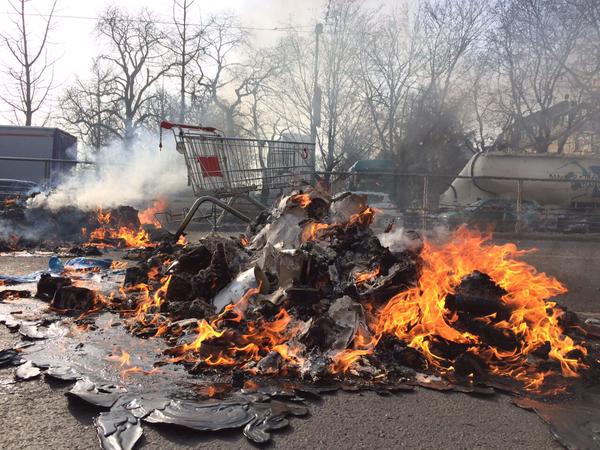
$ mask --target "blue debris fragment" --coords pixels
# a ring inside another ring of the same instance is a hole
[[[48,266],[48,270],[44,271],[38,271],[25,275],[18,276],[10,275],[4,275],[0,274],[0,284],[5,285],[10,285],[30,283],[34,283],[38,281],[43,273],[48,273],[52,276],[58,276],[62,275],[65,269],[72,270],[85,270],[98,269],[107,271],[111,269],[112,263],[112,259],[96,259],[84,257],[78,257],[70,259],[65,263],[57,256],[53,256],[49,258]],[[112,273],[119,273],[124,272],[121,270],[116,270]]]

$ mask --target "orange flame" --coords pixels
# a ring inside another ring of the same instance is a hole
[[[334,226],[325,223],[313,222],[308,222],[304,227],[302,231],[301,238],[303,242],[306,242],[319,239],[324,231]]]
[[[351,216],[347,223],[340,224],[338,223],[330,224],[318,222],[308,222],[304,227],[301,234],[301,241],[306,242],[321,239],[325,233],[323,232],[329,229],[347,229],[356,225],[367,228],[373,221],[376,210],[367,206],[364,210]]]
[[[293,195],[290,199],[291,202],[301,207],[301,208],[305,208],[309,206],[310,205],[312,200],[308,194],[296,194],[298,195]]]
[[[89,239],[97,242],[89,242],[85,245],[100,247],[102,248],[113,247],[114,245],[103,242],[104,240],[111,239],[122,241],[124,246],[130,248],[147,247],[156,246],[151,241],[149,233],[142,229],[136,230],[126,227],[121,227],[117,230],[110,227],[111,214],[110,211],[105,212],[101,209],[97,209],[97,219],[100,227],[90,232]],[[85,227],[80,230],[84,236],[88,233]]]
[[[160,223],[155,216],[158,213],[165,212],[169,204],[165,198],[158,198],[152,206],[138,213],[138,217],[141,224],[148,224],[153,225],[157,228],[162,228]]]
[[[130,361],[131,357],[129,353],[125,350],[121,350],[121,354],[119,355],[111,355],[105,358],[105,359],[109,361],[118,362],[120,366],[120,367],[129,366],[130,366]]]
[[[358,286],[367,282],[369,282],[379,276],[380,272],[380,268],[378,265],[376,268],[371,271],[364,272],[360,273],[356,273],[354,276],[354,281],[357,286]]]
[[[549,356],[560,363],[563,377],[575,377],[582,364],[568,354],[575,349],[586,355],[586,348],[575,344],[571,338],[563,334],[558,322],[561,311],[551,308],[556,304],[546,300],[567,291],[561,283],[543,273],[537,273],[533,267],[517,259],[527,252],[517,249],[514,244],[494,245],[489,243],[489,236],[484,237],[473,233],[462,227],[454,235],[451,241],[443,245],[436,245],[426,242],[422,251],[423,269],[417,286],[394,296],[380,312],[374,328],[379,337],[385,332],[394,334],[425,355],[429,363],[443,372],[453,370],[452,363],[434,352],[432,345],[439,338],[455,343],[470,345],[480,356],[485,358],[493,373],[527,380],[530,387],[534,388],[542,383],[545,375],[523,363],[529,353],[548,342],[551,348]],[[449,317],[445,308],[445,299],[448,294],[452,294],[463,278],[477,270],[488,274],[492,280],[507,292],[502,299],[512,311],[509,320],[492,324],[499,330],[509,330],[517,336],[522,343],[513,352],[483,345],[478,336],[459,330],[453,326],[458,317]]]

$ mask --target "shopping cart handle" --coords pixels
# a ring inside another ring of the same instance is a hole
[[[219,131],[221,131],[216,128],[197,125],[180,124],[167,121],[161,121],[160,126],[161,129],[171,129],[176,128],[191,129],[195,129],[209,132],[213,133]]]

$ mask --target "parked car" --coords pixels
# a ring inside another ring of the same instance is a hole
[[[497,231],[514,231],[516,226],[518,215],[516,201],[509,199],[496,199],[479,200],[464,208],[450,210],[443,212],[438,216],[441,223],[452,229],[457,227],[462,224],[483,229],[491,228]],[[547,225],[547,220],[543,209],[540,205],[533,201],[526,200],[521,203],[521,225],[523,230],[538,230],[545,229]]]
[[[556,230],[565,233],[600,233],[600,213],[593,211],[588,211],[572,210],[570,211],[563,211],[556,216]]]

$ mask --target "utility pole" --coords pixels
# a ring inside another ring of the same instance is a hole
[[[318,84],[319,62],[319,44],[320,36],[323,32],[323,25],[319,22],[315,28],[315,49],[314,68],[313,91],[312,103],[311,120],[311,141],[316,143],[316,128],[320,126],[321,118],[321,90]]]
[[[318,84],[319,62],[319,40],[320,36],[323,32],[323,24],[317,22],[315,29],[315,49],[314,68],[313,91],[311,110],[311,141],[315,146],[315,152],[316,150],[317,127],[321,125],[321,96],[322,94],[321,89]],[[315,168],[315,155],[313,152],[311,164]]]

